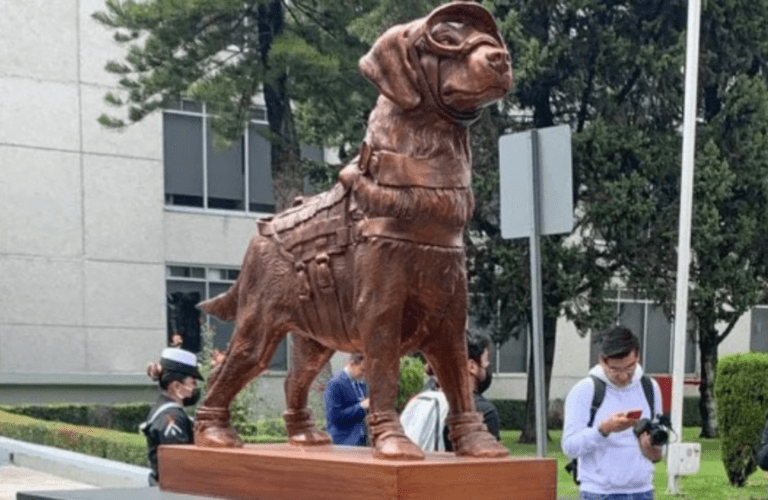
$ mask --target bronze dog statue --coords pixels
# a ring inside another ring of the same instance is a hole
[[[366,137],[357,157],[340,172],[338,183],[329,191],[300,201],[290,209],[259,222],[259,230],[250,241],[238,280],[229,291],[200,305],[203,310],[225,320],[235,320],[236,326],[225,359],[209,377],[207,396],[196,413],[195,444],[202,446],[242,446],[240,439],[229,424],[229,407],[238,391],[267,368],[277,346],[286,335],[292,333],[292,365],[285,381],[286,409],[284,416],[290,443],[305,446],[331,443],[326,433],[315,428],[307,403],[309,386],[335,351],[364,353],[370,392],[369,433],[375,456],[396,459],[423,459],[423,451],[405,436],[394,407],[398,389],[399,357],[419,349],[431,364],[448,399],[450,438],[457,456],[502,457],[508,453],[487,430],[475,408],[469,382],[465,335],[467,300],[467,286],[463,231],[475,209],[471,184],[471,155],[468,128],[485,106],[502,98],[512,86],[511,59],[491,15],[476,2],[456,1],[439,7],[423,18],[388,29],[359,63],[363,75],[375,84],[381,93],[368,121]]]

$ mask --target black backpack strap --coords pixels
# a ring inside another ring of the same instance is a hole
[[[650,377],[644,374],[641,378],[641,384],[647,401],[649,405],[651,419],[655,418],[655,404],[654,390],[652,381]]]
[[[606,388],[606,383],[601,379],[593,375],[589,375],[593,379],[594,391],[590,411],[590,418],[588,422],[587,427],[592,427],[596,413],[598,409],[602,403],[605,396]]]

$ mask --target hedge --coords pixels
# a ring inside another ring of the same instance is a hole
[[[45,445],[125,463],[142,466],[149,466],[145,438],[140,432],[125,432],[109,429],[76,425],[55,421],[38,420],[27,416],[0,410],[0,436],[36,444]],[[268,421],[256,422],[257,431],[262,433],[253,435],[240,435],[244,443],[278,443],[286,441],[283,421],[279,418]],[[277,432],[282,423],[282,435],[267,435],[266,432]],[[68,415],[83,413],[79,410]],[[56,412],[50,412],[48,416]]]
[[[31,443],[55,447],[94,456],[140,466],[148,466],[146,446],[146,438],[137,432],[130,433],[100,428],[79,426],[65,423],[44,421],[21,415],[12,414],[5,411],[0,411],[0,435],[9,438]]]
[[[99,405],[79,405],[75,404],[63,405],[31,405],[15,407],[0,407],[0,410],[41,420],[62,422],[71,424],[112,429],[132,433],[138,431],[138,427],[146,418],[152,405],[145,403],[125,404],[111,406]]]
[[[496,406],[499,413],[500,419],[500,429],[505,430],[521,430],[524,422],[526,401],[520,400],[513,400],[495,399],[490,401]],[[700,427],[702,422],[699,410],[699,397],[684,397],[683,416],[683,427]],[[562,429],[563,422],[562,405],[550,404],[548,426],[551,430]]]
[[[60,405],[38,406],[32,405],[16,407],[0,407],[1,410],[11,413],[28,416],[39,419],[95,427],[102,427],[129,432],[135,432],[146,417],[151,407],[148,403],[109,406],[97,405]],[[257,436],[259,440],[268,436],[285,439],[286,434],[284,421],[280,418],[264,419],[254,422],[232,422],[235,428],[241,436]],[[504,430],[522,430],[525,408],[525,401],[519,400],[495,399],[491,401],[499,411],[500,419],[500,428]],[[688,427],[701,427],[701,420],[698,405],[699,397],[684,398],[683,426]],[[550,409],[549,424],[550,429],[562,429],[562,405],[553,405]],[[325,429],[325,419],[317,419],[316,426],[321,429]]]
[[[726,355],[718,360],[715,390],[718,424],[721,435],[721,455],[730,483],[737,486],[743,486],[748,476],[756,470],[756,464],[754,451],[760,440],[768,403],[768,354],[759,353]]]

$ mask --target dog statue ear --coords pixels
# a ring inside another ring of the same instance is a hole
[[[404,110],[412,109],[421,103],[422,97],[418,88],[418,73],[413,64],[418,62],[411,60],[409,53],[414,42],[414,31],[417,27],[413,21],[405,25],[398,25],[391,28],[379,37],[369,52],[360,59],[359,66],[360,70],[365,77],[376,85],[380,93],[384,95]]]

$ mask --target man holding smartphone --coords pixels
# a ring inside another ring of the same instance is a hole
[[[639,340],[628,328],[617,326],[604,333],[601,340],[598,364],[590,370],[590,376],[578,382],[568,394],[565,405],[564,428],[561,445],[565,454],[578,459],[578,477],[580,481],[580,499],[585,500],[653,500],[653,463],[662,458],[662,446],[652,445],[649,433],[644,431],[637,438],[632,429],[640,418],[654,419],[641,381],[643,374],[639,356]],[[592,413],[593,397],[597,383],[595,379],[602,380],[605,386],[605,394],[599,407]],[[661,408],[661,394],[657,383],[651,379],[655,410]]]

